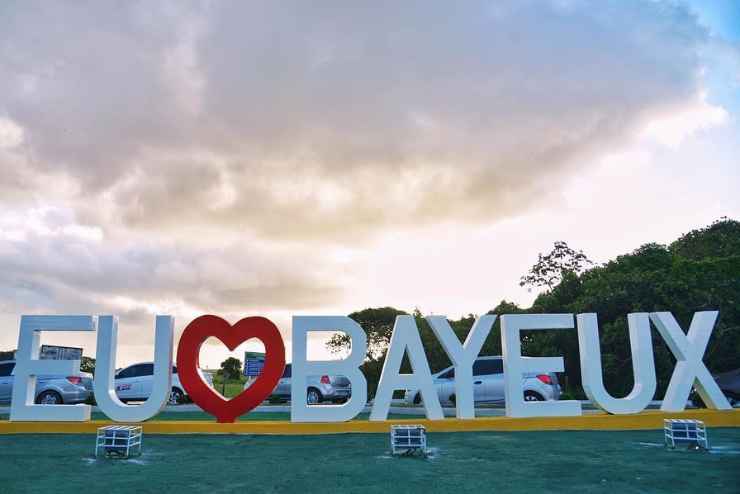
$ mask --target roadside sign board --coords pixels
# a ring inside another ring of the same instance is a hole
[[[260,352],[245,352],[244,364],[244,368],[243,372],[246,377],[257,377],[263,369],[265,360],[265,354]]]
[[[43,360],[80,360],[82,356],[83,350],[82,348],[58,346],[52,345],[42,345],[40,351],[39,358]]]

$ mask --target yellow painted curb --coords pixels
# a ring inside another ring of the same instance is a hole
[[[574,417],[541,417],[527,418],[489,417],[464,420],[452,418],[436,421],[421,419],[405,419],[376,422],[355,420],[337,423],[294,423],[286,421],[246,421],[224,424],[208,421],[151,421],[143,423],[144,432],[151,434],[249,434],[304,435],[354,433],[388,433],[391,424],[423,424],[429,432],[506,431],[589,430],[624,430],[661,429],[665,418],[701,419],[709,427],[740,427],[740,410],[721,411],[701,409],[672,413],[665,413],[658,411],[646,411],[639,414],[625,415],[609,415],[601,412]],[[114,423],[109,421],[71,422],[20,422],[0,421],[0,434],[82,434],[95,433],[98,427]]]

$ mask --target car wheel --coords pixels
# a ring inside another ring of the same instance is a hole
[[[178,405],[184,402],[184,394],[181,390],[177,388],[173,388],[169,396],[168,403],[170,405]]]
[[[319,391],[314,388],[309,388],[307,392],[307,404],[311,405],[318,404],[321,402],[321,395]]]
[[[540,394],[533,391],[525,391],[524,396],[524,402],[544,401],[544,397],[540,395]]]
[[[36,399],[36,404],[53,405],[58,405],[63,403],[61,395],[55,391],[47,390],[38,395]]]

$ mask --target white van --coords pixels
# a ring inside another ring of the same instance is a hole
[[[143,401],[149,398],[152,390],[153,374],[153,362],[146,362],[131,365],[118,371],[115,376],[115,390],[118,397],[123,401]],[[187,395],[179,379],[176,366],[172,367],[172,388],[169,400],[169,404],[174,405],[182,403],[186,401]],[[211,376],[199,369],[199,372],[206,382],[213,386]]]

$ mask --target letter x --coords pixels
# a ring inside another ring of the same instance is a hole
[[[660,410],[673,412],[684,410],[691,388],[695,384],[696,390],[707,406],[717,409],[731,409],[730,405],[702,360],[718,315],[718,311],[695,312],[687,335],[684,333],[673,316],[670,312],[660,312],[650,313],[650,318],[675,357],[677,361]]]

